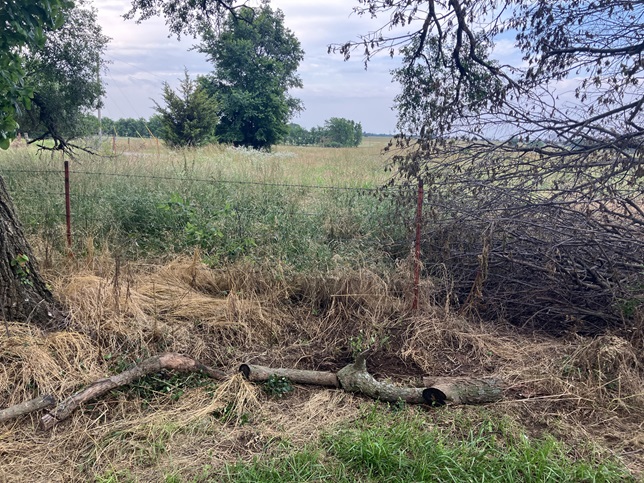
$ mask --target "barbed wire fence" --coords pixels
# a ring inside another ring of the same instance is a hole
[[[641,240],[596,229],[602,220],[579,210],[576,205],[517,206],[511,203],[497,205],[464,196],[438,199],[414,182],[384,190],[371,187],[337,186],[137,173],[119,173],[81,169],[70,170],[69,215],[73,244],[65,240],[66,204],[63,169],[1,169],[26,230],[46,241],[51,250],[84,250],[84,240],[113,242],[130,257],[187,252],[196,248],[212,263],[248,257],[254,260],[285,261],[300,270],[359,260],[391,267],[402,260],[408,261],[409,299],[418,308],[418,286],[429,279],[437,282],[431,297],[444,306],[553,331],[570,330],[594,333],[617,327],[633,331],[644,300],[641,292],[642,261]]]
[[[358,187],[227,179],[187,176],[123,173],[76,169],[0,169],[0,174],[6,181],[20,217],[28,232],[44,238],[51,249],[62,251],[65,244],[68,253],[84,249],[84,241],[89,238],[95,241],[111,239],[139,254],[180,251],[199,246],[206,253],[218,252],[222,257],[234,258],[256,250],[266,255],[266,245],[275,242],[280,256],[290,256],[300,261],[310,255],[311,245],[324,246],[330,257],[351,249],[355,255],[360,249],[403,258],[410,255],[413,225],[423,223],[417,213],[422,213],[422,196],[418,212],[395,208],[393,201],[385,211],[374,195],[395,192],[397,188]],[[420,240],[416,240],[416,272],[420,270]],[[67,224],[66,234],[61,229]],[[414,308],[418,305],[416,294]],[[116,184],[107,183],[111,178]]]

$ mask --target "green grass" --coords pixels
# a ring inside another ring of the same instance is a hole
[[[361,189],[378,187],[386,177],[383,169],[385,161],[375,143],[361,148],[345,149],[281,147],[270,153],[212,147],[187,152],[161,151],[159,155],[144,149],[114,158],[79,157],[71,163],[71,197],[74,250],[81,253],[90,238],[96,247],[105,246],[127,258],[144,258],[176,253],[189,253],[199,248],[205,260],[213,264],[246,258],[253,260],[285,263],[299,270],[331,267],[340,259],[345,264],[382,263],[403,246],[402,257],[407,255],[408,229],[414,214],[410,211],[402,215],[391,200],[380,201],[370,192]],[[27,232],[43,241],[50,250],[65,251],[62,159],[23,148],[0,153],[0,174],[5,179]],[[329,185],[340,189],[326,189]]]
[[[518,482],[600,482],[635,481],[626,470],[611,460],[603,460],[588,452],[580,456],[570,447],[547,436],[537,439],[529,437],[512,423],[489,415],[480,419],[457,418],[446,427],[441,424],[433,424],[427,414],[411,409],[386,413],[374,406],[358,421],[338,428],[323,436],[317,445],[263,459],[227,466],[222,481],[234,482],[327,481],[430,482],[478,482],[489,481],[513,483]]]

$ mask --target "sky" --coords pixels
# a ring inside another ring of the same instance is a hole
[[[395,133],[396,113],[392,110],[393,100],[399,91],[398,84],[392,83],[390,71],[398,66],[399,61],[384,54],[371,61],[366,71],[359,53],[346,63],[340,54],[327,54],[327,45],[356,39],[359,34],[364,34],[381,26],[386,19],[372,19],[352,14],[352,8],[358,2],[349,0],[272,0],[271,6],[284,12],[286,25],[300,41],[305,54],[298,71],[305,88],[293,90],[290,94],[302,100],[306,109],[292,120],[306,128],[323,125],[324,121],[332,117],[341,117],[360,122],[364,131],[374,133]],[[129,117],[148,118],[154,113],[154,100],[162,104],[162,85],[165,80],[175,89],[186,68],[192,77],[208,73],[214,70],[204,55],[190,49],[198,40],[187,38],[168,37],[169,33],[163,18],[154,18],[138,24],[133,20],[123,20],[122,15],[129,10],[130,0],[94,0],[93,5],[97,10],[99,23],[103,29],[103,33],[112,39],[107,49],[108,71],[102,75],[107,86],[102,115],[114,119]]]

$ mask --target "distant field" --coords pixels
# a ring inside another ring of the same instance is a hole
[[[89,238],[97,245],[110,247],[130,257],[186,252],[199,248],[212,263],[247,256],[257,259],[277,259],[299,267],[329,265],[335,255],[350,263],[364,263],[366,257],[378,263],[406,244],[408,220],[389,200],[378,201],[373,193],[391,176],[384,169],[388,160],[382,154],[387,138],[367,138],[359,148],[330,148],[279,146],[269,153],[215,146],[185,151],[168,150],[149,139],[106,139],[100,150],[102,157],[78,156],[70,161],[72,220],[75,244],[81,251]],[[64,200],[62,195],[61,154],[37,153],[34,147],[13,149],[0,155],[0,171],[8,185],[27,230],[49,248],[47,253],[63,251]]]

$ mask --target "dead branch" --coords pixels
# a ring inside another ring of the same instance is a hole
[[[503,383],[495,378],[474,379],[470,378],[431,378],[432,387],[403,387],[390,383],[378,381],[366,371],[366,362],[368,351],[358,355],[354,363],[346,366],[336,374],[331,372],[267,367],[242,363],[239,369],[248,380],[255,382],[267,381],[271,376],[285,377],[296,383],[342,388],[346,391],[359,393],[381,401],[439,405],[449,402],[455,404],[477,404],[498,401],[502,396]],[[156,356],[150,357],[134,367],[119,374],[96,381],[57,405],[54,409],[41,418],[41,429],[48,430],[68,417],[83,404],[98,397],[115,388],[129,384],[146,375],[164,370],[172,370],[184,372],[202,372],[214,379],[221,380],[228,376],[222,371],[208,367],[187,356],[176,353],[166,353]],[[0,422],[45,407],[51,406],[56,403],[50,395],[17,405],[0,412]],[[430,382],[426,377],[425,382]]]
[[[249,381],[256,382],[265,382],[272,376],[285,377],[295,383],[308,384],[341,388],[346,391],[358,393],[376,399],[389,402],[403,401],[407,403],[438,405],[450,404],[480,404],[498,401],[502,398],[504,383],[498,378],[438,377],[423,377],[424,387],[403,387],[390,383],[380,382],[367,372],[366,365],[368,351],[358,355],[354,363],[343,368],[336,374],[329,372],[279,368],[242,364],[239,369]]]
[[[239,369],[248,380],[252,382],[265,382],[272,376],[288,378],[291,382],[299,384],[307,384],[332,387],[339,388],[340,386],[337,375],[331,372],[293,369],[285,368],[271,368],[263,366],[247,364],[242,364]]]
[[[336,374],[342,388],[347,391],[359,393],[380,400],[390,402],[424,403],[423,392],[424,388],[401,387],[390,383],[379,382],[371,375],[367,372],[366,365],[366,360],[367,352],[363,352],[357,356],[353,364],[346,366]]]
[[[98,397],[113,389],[130,383],[148,374],[158,372],[164,369],[185,372],[203,372],[213,379],[222,380],[228,375],[222,371],[208,367],[187,356],[176,353],[165,353],[157,356],[150,357],[134,367],[119,374],[96,381],[59,404],[48,414],[44,415],[41,419],[41,429],[49,430],[59,422],[67,418],[82,404]]]
[[[32,400],[20,403],[0,411],[0,423],[44,408],[55,406],[56,402],[53,396],[49,395],[44,395]]]

